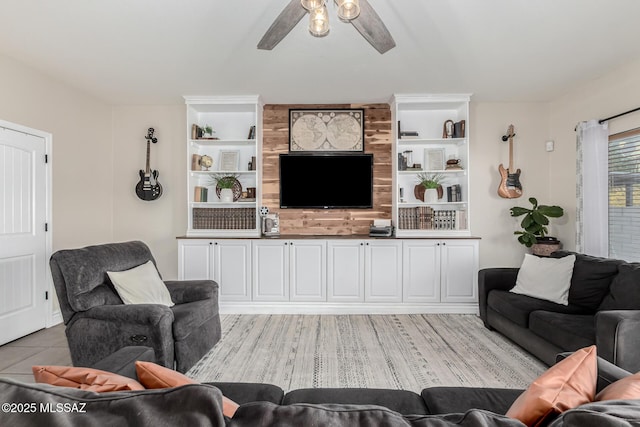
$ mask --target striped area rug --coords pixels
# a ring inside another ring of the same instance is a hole
[[[486,329],[476,315],[455,315],[430,314],[426,315],[221,315],[222,340],[188,372],[188,376],[202,382],[210,381],[260,382],[278,385],[286,391],[299,388],[341,387],[392,388],[419,392],[428,386],[477,386],[515,388],[524,388],[545,370],[546,366],[499,334]]]

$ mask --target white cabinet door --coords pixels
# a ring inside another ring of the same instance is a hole
[[[216,240],[214,244],[214,280],[219,284],[219,293],[221,301],[246,301],[251,300],[251,277],[250,273],[251,265],[251,242],[247,240],[232,240]]]
[[[289,246],[287,242],[277,240],[275,241],[255,241],[252,243],[253,289],[253,301],[289,301]]]
[[[406,302],[440,302],[440,242],[436,240],[405,240],[403,243],[403,300]]]
[[[289,242],[290,260],[290,297],[291,301],[326,301],[326,277],[327,265],[326,242],[323,240],[296,240]]]
[[[365,301],[372,302],[400,302],[402,299],[402,247],[401,242],[386,240],[373,240],[365,242]]]
[[[359,302],[364,301],[364,242],[356,240],[330,240],[327,242],[328,260],[328,289],[327,300],[338,302]]]
[[[441,266],[442,302],[477,302],[477,279],[479,264],[479,258],[478,253],[479,245],[477,240],[445,240],[441,242]]]
[[[214,275],[212,262],[213,250],[213,241],[209,240],[193,239],[184,239],[178,241],[178,280],[200,280],[213,279]]]

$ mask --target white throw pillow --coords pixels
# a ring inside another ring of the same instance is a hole
[[[568,305],[568,297],[575,260],[575,255],[571,255],[561,258],[542,258],[530,254],[526,254],[517,277],[516,286],[509,291],[553,302],[564,305]]]
[[[132,269],[119,272],[107,272],[109,277],[120,297],[125,304],[162,304],[170,307],[174,305],[169,292],[166,286],[161,279],[152,261],[148,262]]]

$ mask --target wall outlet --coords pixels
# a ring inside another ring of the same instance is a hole
[[[552,140],[548,140],[550,141],[546,141],[545,146],[545,148],[547,152],[551,152],[554,151],[554,141]]]

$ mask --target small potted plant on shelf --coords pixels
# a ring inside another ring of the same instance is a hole
[[[199,138],[208,139],[212,138],[214,132],[213,128],[209,125],[204,125],[198,128],[200,133]]]
[[[414,194],[417,199],[428,203],[432,203],[436,202],[443,197],[443,189],[441,184],[444,178],[444,175],[437,173],[430,173],[424,172],[417,175],[418,184],[414,188]]]
[[[514,234],[518,236],[518,241],[522,244],[531,249],[533,254],[543,256],[547,256],[556,250],[561,249],[561,243],[556,237],[547,236],[548,230],[549,218],[557,218],[562,217],[564,213],[563,208],[557,206],[539,205],[536,198],[532,197],[528,199],[533,208],[513,207],[509,210],[512,217],[525,216],[521,222],[522,231],[515,231]]]
[[[216,192],[222,203],[229,203],[238,200],[242,192],[242,188],[240,183],[238,180],[238,175],[234,174],[212,174],[211,178],[216,187]]]

